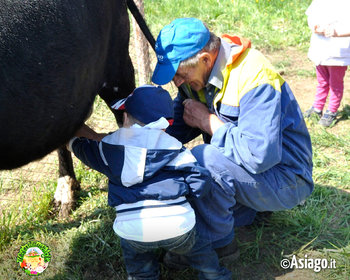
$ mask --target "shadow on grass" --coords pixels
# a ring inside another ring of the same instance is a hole
[[[248,227],[237,228],[236,237],[240,246],[241,256],[237,262],[229,267],[237,279],[247,279],[251,280],[272,279],[345,279],[349,269],[350,246],[349,242],[350,232],[349,226],[350,220],[350,193],[345,191],[326,186],[316,185],[313,194],[307,199],[305,204],[286,211],[274,212],[268,220],[259,225],[254,224]],[[305,254],[312,258],[336,259],[338,270],[326,270],[316,273],[311,269],[304,269],[297,271],[289,269],[283,269],[280,264],[283,259],[292,259],[292,254],[304,259]],[[294,272],[298,272],[293,277]],[[330,273],[333,277],[329,277]]]
[[[350,119],[350,105],[345,105],[342,110],[338,112],[338,115],[336,120],[334,124],[334,125],[338,123],[339,122],[343,121],[348,120]]]

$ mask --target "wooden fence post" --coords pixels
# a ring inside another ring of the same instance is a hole
[[[136,58],[137,63],[138,81],[138,86],[150,83],[151,75],[150,59],[148,42],[139,27],[133,16],[132,20],[134,32],[134,39]],[[134,1],[140,12],[144,18],[144,7],[143,0],[134,0]]]

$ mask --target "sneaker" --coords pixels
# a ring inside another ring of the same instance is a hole
[[[328,110],[326,110],[326,111],[321,118],[319,122],[320,125],[327,127],[329,127],[333,122],[336,118],[337,114],[337,112],[332,112]]]
[[[234,239],[231,243],[223,247],[214,249],[216,252],[218,256],[219,260],[228,260],[233,261],[239,258],[240,254],[240,253],[236,239]]]
[[[322,111],[318,112],[320,111],[316,111],[314,107],[312,106],[310,109],[306,110],[303,114],[305,118],[309,118],[314,114],[318,116],[320,119],[322,116]]]

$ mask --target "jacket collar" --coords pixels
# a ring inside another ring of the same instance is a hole
[[[251,47],[251,42],[247,39],[236,36],[231,36],[224,34],[221,39],[220,49],[216,60],[214,64],[213,68],[209,77],[207,87],[211,85],[215,86],[217,88],[222,89],[223,83],[223,77],[222,72],[226,66],[231,65],[239,56],[243,52],[247,49]]]

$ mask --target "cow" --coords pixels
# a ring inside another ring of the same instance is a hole
[[[97,93],[109,104],[115,99],[127,96],[135,88],[134,71],[128,51],[129,43],[129,19],[125,0],[5,0],[0,2],[0,125],[1,132],[0,143],[0,169],[13,169],[41,158],[59,147],[63,147],[87,117]],[[68,166],[70,154],[62,148],[59,153],[63,159],[68,156]],[[115,112],[118,123],[122,116]]]

